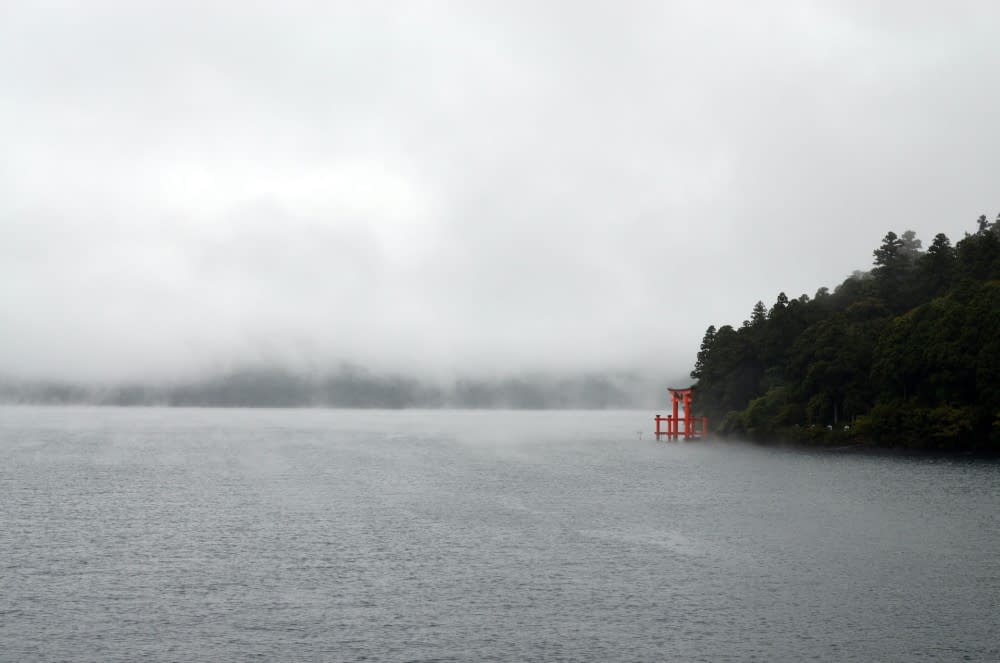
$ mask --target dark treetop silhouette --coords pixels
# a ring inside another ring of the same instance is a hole
[[[855,272],[832,292],[822,287],[811,300],[806,294],[791,300],[782,292],[769,310],[759,301],[741,327],[708,327],[691,375],[698,380],[699,408],[721,423],[718,431],[760,438],[786,437],[824,443],[855,441],[926,448],[1000,450],[1000,215],[993,223],[981,215],[976,230],[953,246],[945,234],[938,234],[925,252],[913,232],[887,233],[874,254],[874,268],[868,272]]]

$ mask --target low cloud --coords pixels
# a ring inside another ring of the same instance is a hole
[[[921,3],[769,2],[748,7],[719,3],[634,3],[626,7],[572,3],[281,4],[268,7],[222,3],[149,6],[100,1],[84,5],[8,6],[0,10],[0,120],[7,136],[0,165],[0,373],[22,377],[106,380],[189,378],[259,361],[303,367],[349,362],[376,370],[439,376],[636,371],[654,375],[686,375],[705,326],[740,322],[754,301],[834,285],[868,260],[885,230],[912,228],[926,241],[939,231],[958,239],[980,213],[996,208],[999,96],[986,85],[1000,71],[1000,11],[991,3]]]

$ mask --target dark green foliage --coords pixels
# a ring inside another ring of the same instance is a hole
[[[751,398],[757,395],[763,369],[746,330],[752,329],[748,326],[736,331],[730,325],[725,325],[716,332],[700,374],[699,383],[700,387],[699,400],[710,416],[717,416],[723,413],[744,408]]]
[[[886,235],[881,246],[873,252],[875,259],[876,271],[879,273],[884,273],[901,267],[904,261],[904,255],[901,250],[905,243],[894,232],[890,231]]]
[[[695,371],[700,409],[719,423],[718,431],[768,437],[781,434],[809,441],[857,441],[931,448],[1000,450],[1000,221],[989,223],[984,215],[977,221],[977,230],[953,246],[945,234],[938,234],[925,252],[912,230],[899,235],[889,231],[875,252],[872,272],[856,272],[833,290],[820,288],[813,299],[803,296],[791,300],[782,292],[769,312],[759,301],[741,329],[710,327],[699,351]]]
[[[944,294],[953,282],[956,262],[956,252],[947,236],[939,233],[925,254],[918,259],[917,266],[917,286],[920,293],[924,298],[938,296]]]
[[[957,244],[957,263],[956,270],[958,279],[966,278],[976,280],[985,280],[1000,279],[1000,219],[992,224],[986,222],[985,215],[978,220],[979,229],[976,234],[967,237]]]
[[[710,352],[717,331],[714,325],[710,325],[706,331],[696,359],[695,366],[689,375],[694,379],[698,379],[701,377],[705,362]]]

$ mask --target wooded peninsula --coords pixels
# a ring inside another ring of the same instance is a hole
[[[945,234],[937,234],[926,251],[912,230],[899,235],[889,231],[874,252],[874,267],[868,272],[857,271],[832,291],[821,287],[812,299],[805,294],[791,300],[782,291],[769,309],[759,300],[739,329],[729,325],[707,328],[691,377],[697,380],[697,406],[717,423],[716,432],[763,440],[788,439],[817,444],[861,443],[912,448],[1000,452],[1000,214],[993,223],[981,215],[976,230],[953,245]]]

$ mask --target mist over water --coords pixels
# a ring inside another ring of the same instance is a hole
[[[666,382],[628,373],[550,375],[535,373],[508,376],[458,377],[449,380],[390,373],[375,373],[355,366],[343,365],[338,370],[297,372],[274,366],[248,367],[195,379],[166,382],[143,381],[97,384],[82,382],[0,379],[0,403],[19,404],[72,404],[130,406],[251,407],[412,408],[527,409],[608,409],[660,405]]]
[[[256,656],[276,660],[415,660],[996,661],[1000,654],[995,614],[1000,595],[1000,464],[968,459],[791,451],[717,442],[657,443],[650,440],[647,412],[461,412],[0,407],[1,558],[4,568],[0,607],[0,657],[12,660],[150,660],[237,661]]]

